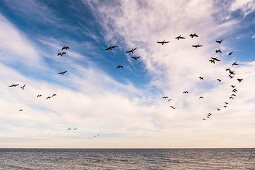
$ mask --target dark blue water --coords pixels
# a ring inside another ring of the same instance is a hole
[[[54,170],[61,169],[69,170],[88,169],[155,169],[195,169],[193,170],[202,169],[248,169],[255,170],[255,149],[0,149],[0,169],[6,170],[13,169],[50,169]]]

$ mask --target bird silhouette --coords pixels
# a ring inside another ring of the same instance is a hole
[[[169,96],[165,96],[161,98],[166,99],[169,98],[167,97]]]
[[[233,85],[230,86],[233,88],[235,88],[235,86]]]
[[[202,96],[200,96],[199,99],[204,99],[204,97]]]
[[[177,108],[173,106],[169,106],[173,109],[175,109]]]
[[[181,40],[179,39],[184,39],[186,38],[180,35],[174,39]]]
[[[223,81],[221,79],[217,79],[219,83],[220,82]]]
[[[222,53],[220,49],[219,49],[215,51],[217,52],[215,53]]]
[[[64,46],[63,45],[62,50],[68,50],[70,48],[68,46]]]
[[[50,96],[49,96],[45,99],[50,99],[52,97]]]
[[[164,41],[158,41],[156,42],[162,45],[166,44],[164,43],[169,43],[169,41],[168,41],[162,40]]]
[[[215,41],[219,44],[221,44],[223,40],[223,39]]]
[[[239,83],[243,81],[243,79],[242,78],[238,78],[237,80]]]
[[[228,54],[229,56],[233,54],[233,52],[229,52]]]
[[[134,48],[126,52],[127,53],[131,53],[129,52],[133,53],[137,48],[138,47]]]
[[[232,65],[232,66],[239,65],[237,62],[234,62]]]
[[[116,67],[116,69],[125,68],[121,65],[120,65]]]
[[[216,57],[211,57],[212,60],[217,61],[222,61],[220,60]]]
[[[62,56],[67,53],[65,52],[61,52],[60,54],[59,52],[57,56],[60,56],[58,55]]]
[[[56,94],[53,94],[52,97],[56,96]]]
[[[204,80],[204,77],[199,77],[200,80]]]
[[[19,112],[23,111],[23,109],[19,109]]]
[[[8,87],[15,87],[19,85],[20,84],[13,84]]]
[[[116,46],[111,46],[105,49],[106,50],[113,50],[111,49],[118,47]]]
[[[230,103],[227,102],[223,102],[227,105]]]
[[[227,108],[226,104],[225,106],[222,107]]]
[[[195,33],[188,35],[192,38],[197,37],[199,36]]]
[[[130,57],[133,58],[135,60],[137,60],[141,57],[139,56],[137,57]]]
[[[172,101],[170,100],[172,99],[168,99],[168,102]]]
[[[183,91],[184,94],[190,93],[187,91]]]
[[[201,47],[204,45],[196,44],[198,45],[192,45],[192,47],[196,48]]]
[[[222,109],[218,108],[216,109],[219,111]]]
[[[68,71],[62,71],[64,72],[62,72],[57,73],[63,75]]]
[[[24,89],[26,85],[26,84],[20,87],[22,88],[20,89],[24,90]]]
[[[214,64],[215,64],[215,60],[210,59],[209,61]]]
[[[37,97],[41,97],[43,95],[40,94],[38,95],[37,96]]]

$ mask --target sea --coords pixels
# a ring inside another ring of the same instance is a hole
[[[255,170],[255,149],[179,149],[2,149],[0,151],[0,169],[3,170],[88,170],[99,170],[103,169],[112,170],[148,170],[163,170],[167,169],[176,170],[180,169],[181,170],[211,170],[209,169],[218,170],[230,169],[233,170]]]

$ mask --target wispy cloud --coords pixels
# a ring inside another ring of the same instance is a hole
[[[246,16],[252,13],[253,11],[254,13],[255,7],[255,1],[253,0],[235,0],[231,5],[230,10],[232,11],[241,10],[243,15]]]

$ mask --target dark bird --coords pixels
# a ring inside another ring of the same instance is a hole
[[[19,85],[20,84],[13,84],[8,87],[15,87]]]
[[[111,50],[116,47],[118,46],[111,46],[105,49],[106,50]]]
[[[26,84],[20,87],[22,88],[20,89],[24,90],[24,89],[26,85]]]
[[[23,109],[19,109],[19,112],[23,111]]]
[[[215,64],[215,60],[210,59],[209,61],[214,64]]]
[[[65,52],[61,52],[60,54],[59,52],[57,56],[60,56],[58,55],[62,56],[67,53]]]
[[[239,65],[237,62],[234,62],[232,65],[232,66]]]
[[[175,109],[177,108],[173,106],[169,106],[173,109]]]
[[[41,97],[43,95],[38,94],[40,95],[37,95],[37,97]]]
[[[200,96],[199,99],[204,99],[204,97],[202,96]]]
[[[116,67],[116,69],[125,68],[121,65],[120,65]]]
[[[220,82],[223,80],[220,79],[216,79]]]
[[[227,102],[223,102],[227,105],[230,103]]]
[[[189,92],[187,91],[182,92],[185,94],[186,94]]]
[[[218,108],[217,108],[218,111],[222,110]]]
[[[77,130],[77,128],[74,128],[74,130]]]
[[[228,68],[224,70],[229,71],[230,71],[230,68]]]
[[[203,120],[206,120],[204,117]]]
[[[220,60],[216,57],[211,57],[212,60],[217,61],[222,61]]]
[[[199,36],[195,33],[193,34],[188,35],[192,38],[197,37]]]
[[[137,60],[141,57],[139,56],[137,57],[130,57],[133,58],[135,60]]]
[[[233,89],[232,92],[236,93],[237,91],[237,89]]]
[[[168,41],[162,40],[164,41],[160,41],[156,42],[162,45],[166,44],[164,43],[169,43],[169,41]]]
[[[215,53],[222,53],[220,49],[219,49],[215,51],[217,52]]]
[[[231,70],[229,70],[229,74],[234,75],[235,75],[235,72]]]
[[[68,50],[70,48],[68,46],[64,46],[63,45],[62,50]]]
[[[219,40],[215,41],[220,44],[222,43],[223,39]]]
[[[170,100],[172,99],[168,99],[168,102],[172,101]]]
[[[71,128],[66,129],[69,130],[71,130]]]
[[[233,54],[233,52],[229,52],[228,56],[229,54],[229,56]]]
[[[180,35],[174,39],[180,40],[178,39],[184,39],[186,38]]]
[[[56,96],[56,94],[53,94],[52,97]]]
[[[201,47],[204,45],[196,44],[198,45],[192,45],[192,47],[196,48]]]
[[[231,95],[229,98],[230,99],[234,99]]]
[[[225,106],[222,107],[227,108],[226,104]]]
[[[130,50],[125,53],[131,53],[129,52],[133,53],[137,48],[134,48]]]
[[[50,99],[52,97],[50,96],[49,96],[45,99]]]
[[[232,79],[234,77],[231,75],[229,75],[230,79]]]
[[[163,99],[167,99],[168,97],[169,96],[164,96]]]
[[[233,85],[230,86],[233,88],[235,88],[235,86]]]
[[[230,95],[235,97],[236,95],[237,94],[232,94]]]
[[[57,73],[63,75],[68,71],[62,71],[64,72],[62,72]]]
[[[237,79],[239,83],[243,81],[244,80],[239,78]]]
[[[204,80],[204,77],[199,77],[200,80]]]

